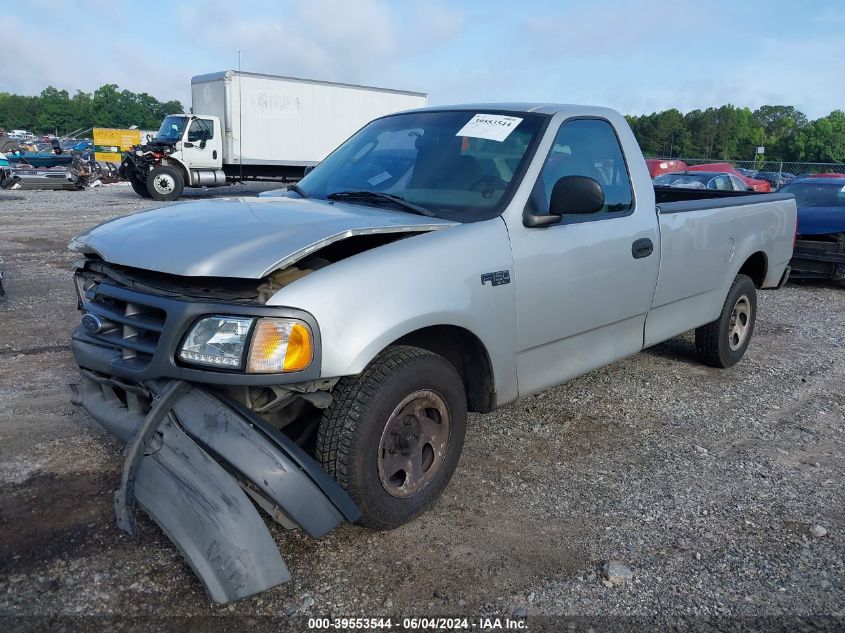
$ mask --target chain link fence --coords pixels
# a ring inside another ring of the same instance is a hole
[[[767,160],[733,160],[729,161],[717,159],[689,158],[681,158],[668,159],[658,158],[662,161],[681,161],[689,166],[707,164],[729,164],[733,166],[747,177],[759,179],[768,181],[772,187],[776,188],[796,178],[812,176],[822,174],[834,174],[845,177],[845,164],[839,163],[788,162]]]

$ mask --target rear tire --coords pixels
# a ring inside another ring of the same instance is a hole
[[[178,199],[182,193],[184,188],[184,181],[181,172],[177,169],[168,165],[161,165],[151,170],[148,175],[146,181],[147,190],[153,199],[161,201],[172,201]]]
[[[456,369],[443,357],[423,349],[407,346],[393,346],[380,353],[361,374],[342,378],[333,391],[334,401],[324,413],[318,430],[315,453],[323,468],[347,490],[362,512],[361,523],[375,529],[393,529],[409,521],[433,504],[449,481],[458,463],[465,436],[467,405],[463,383]]]
[[[755,285],[749,276],[739,274],[735,279],[730,289],[718,319],[695,330],[695,344],[700,357],[705,364],[715,367],[726,368],[734,365],[743,357],[752,337],[757,314],[757,298]]]
[[[143,198],[150,199],[152,197],[149,191],[146,186],[146,184],[138,181],[134,178],[130,178],[130,183],[132,187],[136,194]]]

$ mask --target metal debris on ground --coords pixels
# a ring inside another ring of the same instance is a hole
[[[0,188],[14,190],[20,189],[31,190],[80,190],[90,186],[98,186],[118,181],[117,168],[109,163],[100,163],[91,159],[85,160],[78,155],[74,155],[71,164],[65,167],[59,167],[39,168],[27,165],[19,164],[10,165],[0,178]]]

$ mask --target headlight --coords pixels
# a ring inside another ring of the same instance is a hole
[[[253,373],[276,373],[302,370],[309,366],[313,358],[313,345],[310,329],[302,322],[290,319],[263,318],[259,320],[252,337],[247,364],[247,371]]]
[[[293,319],[214,316],[201,319],[193,326],[180,349],[178,358],[189,363],[236,369],[245,369],[251,373],[278,373],[303,370],[313,361],[313,341],[310,329],[303,322]],[[250,330],[253,338],[249,344]],[[244,353],[249,342],[248,354]]]
[[[196,323],[187,336],[179,352],[180,359],[192,363],[231,368],[242,368],[244,351],[247,341],[249,332],[254,319],[222,316],[206,317]]]

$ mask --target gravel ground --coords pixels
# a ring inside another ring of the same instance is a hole
[[[756,334],[746,357],[739,366],[724,372],[698,364],[689,334],[486,416],[471,415],[461,464],[443,497],[432,511],[396,531],[380,533],[345,525],[318,542],[274,526],[273,533],[294,577],[291,583],[227,607],[211,605],[179,554],[153,523],[143,516],[137,539],[116,530],[112,510],[112,492],[119,484],[120,446],[69,401],[67,385],[76,379],[67,339],[78,318],[69,272],[73,256],[64,248],[71,237],[90,225],[151,206],[126,187],[114,186],[79,192],[0,192],[0,255],[5,261],[7,295],[0,303],[0,615],[13,616],[339,616],[481,614],[544,616],[737,617],[832,616],[845,619],[845,461],[845,288],[799,285],[761,293]]]

